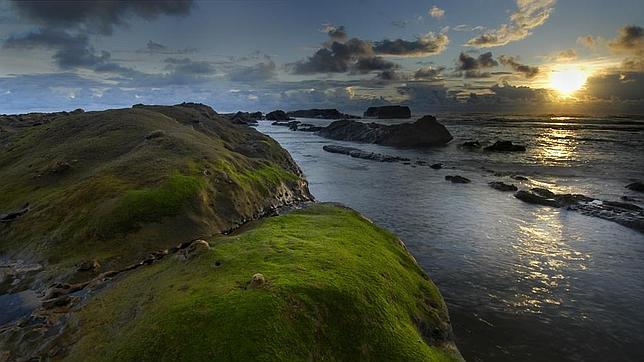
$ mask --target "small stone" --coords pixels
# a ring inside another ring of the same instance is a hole
[[[257,273],[252,276],[249,286],[252,288],[258,288],[262,286],[266,283],[266,280],[263,274],[259,273]]]
[[[94,272],[100,269],[101,265],[96,259],[91,260],[85,261],[78,265],[77,270],[77,271],[81,272],[92,271]]]

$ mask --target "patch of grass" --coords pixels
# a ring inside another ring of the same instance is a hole
[[[290,214],[263,220],[251,229],[238,235],[211,240],[212,249],[185,261],[170,256],[157,264],[137,270],[94,297],[78,314],[80,329],[67,336],[78,342],[70,349],[69,360],[136,360],[163,361],[186,360],[346,360],[445,361],[462,359],[449,340],[450,333],[446,308],[436,287],[416,264],[394,235],[374,225],[353,211],[331,205],[319,204]],[[254,273],[262,273],[268,282],[262,287],[250,288],[248,283]]]
[[[150,188],[126,191],[116,206],[102,222],[99,233],[124,233],[137,228],[140,223],[147,222],[159,222],[162,218],[177,215],[182,209],[187,204],[194,198],[203,186],[204,181],[196,177],[177,174],[173,174],[165,183],[156,188]]]

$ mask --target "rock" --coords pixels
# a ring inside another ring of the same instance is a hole
[[[299,110],[286,113],[289,117],[306,118],[331,119],[345,119],[360,118],[358,117],[342,113],[335,109],[310,109],[306,110]]]
[[[512,176],[513,179],[520,181],[529,181],[529,179],[527,177],[519,175]]]
[[[250,288],[258,288],[263,286],[266,282],[264,275],[260,273],[255,273],[251,278],[249,285]]]
[[[10,222],[15,220],[19,218],[28,212],[30,209],[29,203],[26,203],[23,207],[17,210],[8,212],[4,214],[0,214],[0,222]]]
[[[411,118],[411,112],[408,106],[382,106],[380,107],[369,107],[364,113],[364,118],[394,119],[402,119]]]
[[[502,182],[494,181],[496,182],[489,182],[488,185],[493,188],[500,191],[505,192],[513,191],[517,191],[518,189],[515,185],[509,184]]]
[[[471,183],[471,180],[468,179],[464,177],[456,175],[447,175],[449,176],[445,176],[445,180],[450,181],[453,183],[460,183],[462,184]]]
[[[413,123],[406,123],[398,125],[385,125],[374,123],[365,123],[357,121],[347,120],[335,121],[328,126],[320,130],[318,134],[322,137],[339,140],[372,143],[395,147],[408,148],[415,148],[436,146],[443,145],[452,140],[452,136],[444,126],[437,122],[435,118],[431,116],[426,116]]]
[[[297,130],[297,126],[302,122],[298,121],[290,121],[286,122],[282,121],[274,121],[276,122],[272,122],[271,125],[276,126],[280,126],[287,127],[292,130]]]
[[[252,126],[258,125],[257,121],[263,119],[263,116],[261,112],[256,112],[252,113],[240,111],[232,114],[226,114],[225,116],[229,118],[233,123],[238,124],[242,124]]]
[[[382,162],[390,162],[409,161],[409,159],[400,157],[394,156],[385,155],[377,153],[367,152],[356,148],[340,146],[330,145],[323,146],[323,150],[332,153],[343,154],[351,156],[351,157],[364,159]]]
[[[286,121],[293,120],[282,110],[276,110],[266,114],[266,120],[277,121]]]
[[[521,145],[515,145],[510,141],[497,141],[492,145],[484,148],[484,150],[488,151],[497,152],[524,152],[526,151],[526,147]]]
[[[543,197],[548,198],[550,199],[555,198],[556,194],[547,189],[543,188],[532,188],[531,191],[533,193]]]
[[[480,145],[479,141],[468,141],[461,144],[461,146],[462,148],[475,149],[481,148],[481,143]]]
[[[155,130],[146,136],[146,139],[149,140],[165,137],[165,132],[162,130]]]
[[[211,248],[208,242],[204,240],[199,239],[192,242],[185,250],[185,256],[188,257],[194,257],[202,254],[210,250],[211,250]]]
[[[433,164],[429,166],[430,168],[438,170],[438,169],[442,169],[444,165],[441,163],[436,163],[434,164]]]
[[[558,203],[553,199],[549,198],[527,191],[522,190],[515,193],[515,197],[520,200],[528,203],[541,205],[555,207],[559,207]]]
[[[633,191],[640,192],[644,192],[644,182],[640,181],[639,181],[628,184],[624,187]]]
[[[92,260],[84,261],[77,266],[77,271],[82,272],[90,271],[95,272],[99,270],[101,266],[101,264],[95,259]]]

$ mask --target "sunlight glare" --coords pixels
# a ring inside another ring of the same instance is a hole
[[[554,70],[550,76],[550,87],[566,97],[571,95],[582,88],[586,82],[588,75],[585,71],[575,68],[570,69]]]

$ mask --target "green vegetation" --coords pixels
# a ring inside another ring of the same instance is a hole
[[[241,361],[270,360],[457,360],[461,357],[451,344],[451,333],[445,306],[437,289],[417,265],[394,235],[376,226],[349,209],[322,204],[259,222],[238,235],[210,240],[211,248],[184,260],[172,255],[158,263],[133,272],[93,298],[77,315],[81,328],[66,337],[78,341],[67,356],[68,360],[237,360]],[[267,281],[261,286],[248,285],[254,273],[262,273]]]
[[[117,268],[139,259],[151,251],[169,247],[180,241],[219,233],[284,203],[309,199],[308,190],[299,170],[288,154],[275,141],[247,126],[237,125],[218,115],[209,107],[195,103],[173,106],[137,106],[133,108],[71,114],[42,115],[34,126],[12,128],[0,134],[0,213],[19,208],[28,202],[32,208],[23,217],[0,228],[0,254],[16,258],[43,260],[67,268],[84,260],[98,258],[108,267]],[[0,116],[0,122],[16,122]]]

